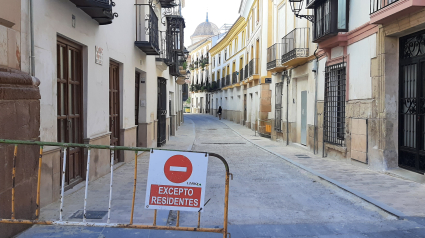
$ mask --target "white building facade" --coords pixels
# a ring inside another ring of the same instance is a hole
[[[161,1],[153,2],[146,0],[112,2],[108,0],[102,1],[57,1],[41,0],[34,3],[35,55],[35,76],[40,79],[41,105],[41,124],[40,129],[42,141],[52,141],[121,146],[157,147],[163,145],[175,132],[182,121],[182,87],[176,83],[176,77],[183,75],[184,50],[183,41],[173,44],[167,37],[179,37],[183,40],[183,35],[176,35],[176,29],[183,31],[185,22],[180,13],[185,1]],[[62,156],[59,148],[46,148],[43,157],[43,162],[46,169],[43,175],[44,184],[51,184],[42,190],[42,206],[58,199],[60,165],[58,158]],[[66,179],[67,190],[85,179],[85,162],[87,158],[87,151],[76,149],[67,152],[69,160]],[[93,150],[91,154],[90,179],[96,179],[108,173],[110,165],[110,155],[108,151]],[[134,158],[133,153],[115,153],[115,162],[127,162]],[[179,51],[181,55],[170,55],[171,50]],[[180,24],[171,26],[172,19]]]

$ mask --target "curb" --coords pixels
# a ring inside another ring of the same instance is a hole
[[[288,158],[272,151],[251,141],[245,137],[225,123],[220,121],[228,127],[234,132],[241,137],[247,141],[263,150],[283,159],[288,162],[320,178],[325,180],[350,193],[379,208],[395,216],[400,220],[402,220],[407,216],[403,213],[383,203],[378,201],[375,199],[370,197],[335,180],[319,173]]]

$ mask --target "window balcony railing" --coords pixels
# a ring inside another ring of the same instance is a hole
[[[259,73],[259,68],[258,61],[260,61],[256,58],[252,59],[249,63],[249,77],[256,75],[260,74]]]
[[[243,81],[244,79],[244,68],[241,68],[239,72],[239,81]]]
[[[277,68],[277,67],[281,66],[281,58],[282,54],[283,44],[279,43],[277,43],[272,46],[268,48],[267,53],[267,70],[269,70]]]
[[[113,13],[112,9],[115,4],[112,0],[69,0],[73,3],[79,8],[82,10],[93,19],[97,21],[100,25],[104,25],[111,24],[114,17],[118,17],[118,13]]]
[[[136,38],[135,45],[144,52],[148,55],[160,55],[159,41],[158,18],[155,13],[152,7],[148,4],[135,4],[136,10]]]
[[[290,61],[297,58],[304,58],[309,56],[309,28],[297,28],[292,31],[282,38],[282,55],[281,60],[284,65]]]
[[[225,78],[224,76],[221,80],[221,84],[220,85],[221,87],[219,88],[222,88],[226,86],[225,82]]]
[[[374,13],[394,3],[400,1],[398,0],[370,0],[370,14]]]
[[[225,81],[226,85],[227,86],[231,85],[231,77],[232,76],[228,75],[226,77],[226,83]]]
[[[160,41],[160,49],[159,54],[156,58],[156,61],[161,61],[167,64],[168,66],[167,48],[166,43],[167,45],[166,36],[166,32],[164,31],[159,31]]]
[[[232,75],[232,84],[236,84],[238,81],[237,72],[233,72]]]
[[[425,7],[425,1],[421,0],[370,0],[370,24],[385,24],[413,13],[419,11]]]
[[[245,79],[249,78],[249,65],[247,65],[249,64],[245,65],[245,71],[244,69],[245,73],[244,77]]]

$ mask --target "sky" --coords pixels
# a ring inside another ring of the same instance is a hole
[[[206,18],[206,13],[208,10],[209,16],[209,21],[215,24],[220,28],[223,24],[232,24],[238,19],[239,15],[240,0],[185,0],[186,7],[182,9],[183,16],[185,19],[186,26],[185,31],[185,47],[191,45],[190,37],[194,32],[196,28],[200,23],[205,22]]]

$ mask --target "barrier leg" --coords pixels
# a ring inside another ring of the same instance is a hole
[[[66,146],[63,150],[64,155],[63,158],[63,168],[62,173],[61,190],[61,195],[60,212],[60,221],[62,221],[63,208],[64,198],[64,189],[65,179],[66,163],[67,149]]]
[[[132,206],[130,222],[130,225],[134,224],[133,223],[134,210],[135,202],[136,187],[137,179],[137,165],[138,153],[136,150],[135,155],[135,162],[134,179],[133,195]]]
[[[41,177],[42,159],[43,150],[43,146],[40,146],[39,164],[38,172],[37,189],[36,207],[36,220],[38,220],[40,213],[40,191]]]
[[[177,216],[176,227],[179,227],[180,211],[177,211]]]
[[[11,219],[15,219],[15,208],[14,204],[15,198],[15,184],[16,166],[17,149],[17,145],[15,145],[14,150],[13,164],[12,173],[12,199],[11,204],[12,202],[11,211]]]
[[[84,203],[84,207],[83,222],[86,222],[86,210],[87,204],[88,192],[89,178],[90,162],[90,154],[91,150],[89,148],[88,151],[87,166],[86,177],[86,181],[85,192]]]
[[[114,150],[111,150],[111,171],[110,188],[109,203],[108,212],[108,216],[107,223],[110,223],[111,205],[112,197],[113,178],[113,174],[114,158]]]

